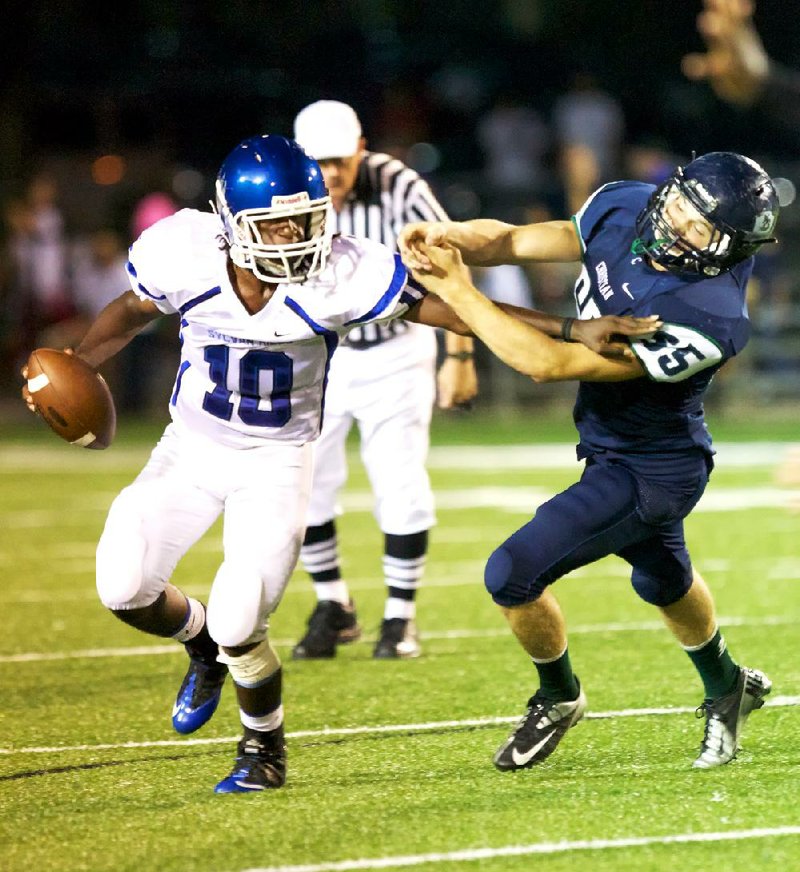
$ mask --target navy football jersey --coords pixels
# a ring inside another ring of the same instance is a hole
[[[609,314],[641,316],[657,314],[665,324],[651,339],[631,340],[631,347],[647,373],[641,378],[620,382],[581,382],[573,415],[580,435],[579,458],[604,450],[647,454],[679,451],[699,447],[711,453],[711,439],[704,421],[702,397],[716,371],[730,358],[742,350],[750,334],[745,295],[754,260],[750,258],[718,277],[688,276],[657,270],[633,251],[636,219],[655,188],[646,183],[623,181],[605,185],[593,194],[573,219],[578,230],[583,250],[583,267],[574,289],[579,318],[591,318]]]

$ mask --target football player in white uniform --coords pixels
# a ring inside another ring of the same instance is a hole
[[[103,604],[124,622],[147,633],[183,642],[191,662],[173,708],[173,728],[186,735],[200,728],[215,712],[227,672],[234,682],[243,729],[233,770],[214,789],[219,793],[242,793],[282,787],[286,774],[280,661],[268,638],[268,624],[294,568],[302,542],[311,480],[311,444],[320,432],[329,362],[340,339],[357,325],[402,317],[465,333],[466,327],[440,299],[428,294],[410,278],[398,255],[379,243],[331,235],[325,220],[330,201],[319,166],[292,140],[277,136],[257,136],[241,142],[222,163],[216,186],[217,215],[186,209],[149,227],[131,247],[128,266],[132,289],[114,300],[98,316],[74,353],[95,367],[116,353],[140,330],[162,314],[180,317],[181,361],[169,404],[172,419],[139,477],[114,499],[97,551],[97,589]],[[169,583],[177,562],[224,511],[223,560],[213,581],[207,608]],[[635,326],[613,318],[587,331],[588,342],[605,347],[610,329],[633,330]],[[531,322],[557,336],[562,320],[528,312]]]
[[[232,773],[217,785],[216,792],[241,792],[281,787],[286,775],[280,661],[268,638],[268,618],[280,600],[300,551],[311,479],[311,443],[320,431],[325,383],[334,349],[353,325],[395,319],[421,303],[424,293],[412,286],[398,257],[382,245],[332,235],[325,221],[329,199],[318,165],[293,141],[277,136],[258,136],[240,143],[223,163],[216,184],[216,214],[185,209],[147,229],[131,248],[128,270],[133,288],[104,309],[75,352],[95,366],[116,352],[141,328],[159,315],[176,314],[180,317],[181,362],[169,404],[172,420],[141,474],[113,502],[97,552],[97,585],[103,604],[131,626],[185,643],[191,664],[175,703],[172,723],[179,733],[192,733],[212,716],[228,671],[235,685],[244,733]],[[177,562],[224,511],[224,559],[213,582],[207,609],[168,582]]]

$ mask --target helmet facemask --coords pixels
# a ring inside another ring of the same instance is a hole
[[[711,277],[727,271],[756,252],[762,244],[776,241],[771,235],[777,216],[777,201],[772,212],[763,201],[768,200],[773,184],[766,174],[732,194],[720,186],[720,194],[712,190],[714,178],[707,184],[701,179],[689,177],[681,167],[651,195],[646,207],[637,218],[636,227],[637,237],[634,241],[632,251],[673,272]],[[711,227],[710,239],[701,247],[693,245],[673,228],[668,217],[669,207],[674,198],[681,196]],[[746,228],[735,226],[724,218],[724,214],[736,214],[737,223],[753,225]],[[688,171],[701,162],[701,158],[687,167]]]
[[[217,200],[216,208],[224,224],[231,258],[237,266],[252,271],[256,277],[265,282],[300,283],[321,274],[331,250],[331,232],[326,219],[331,200],[327,196],[312,200],[306,191],[287,196],[273,196],[271,207],[246,209],[234,214],[228,206],[223,185],[218,179],[216,187]],[[303,239],[297,242],[269,243],[264,241],[258,226],[260,222],[290,218],[303,229]]]

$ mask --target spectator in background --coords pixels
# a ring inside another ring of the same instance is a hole
[[[67,257],[63,216],[57,204],[57,185],[49,174],[42,172],[33,177],[23,195],[9,200],[4,209],[5,238],[3,264],[3,289],[4,355],[13,363],[21,362],[20,356],[40,342],[43,331],[71,317],[73,313],[68,280]]]
[[[689,53],[682,59],[682,70],[687,77],[696,81],[707,81],[718,97],[735,106],[744,108],[759,106],[771,113],[773,120],[792,123],[800,142],[800,71],[787,69],[769,57],[752,20],[756,5],[750,0],[705,0],[703,10],[698,17],[698,30],[706,44],[706,53]]]
[[[146,194],[140,199],[134,208],[131,219],[131,234],[133,239],[137,239],[143,231],[163,218],[171,215],[178,211],[179,207],[169,195],[159,191]]]
[[[624,135],[624,117],[619,101],[601,89],[591,74],[580,72],[574,76],[572,88],[556,101],[553,113],[553,129],[558,149],[568,211],[574,214],[593,190],[603,183],[619,177]]]
[[[36,334],[35,323],[36,322],[30,274],[30,258],[28,254],[32,232],[32,213],[23,198],[15,197],[5,202],[3,210],[3,247],[0,259],[0,286],[2,290],[0,316],[2,327],[2,353],[4,368],[11,369],[22,364],[26,351],[33,347]]]
[[[129,288],[129,280],[126,272],[127,254],[126,247],[119,233],[111,229],[99,229],[90,234],[84,243],[76,246],[74,250],[72,272],[74,290],[73,297],[78,316],[85,321],[80,330],[80,337],[84,334],[91,323],[105,306]]]
[[[539,113],[510,94],[500,94],[492,108],[478,122],[477,137],[485,158],[484,174],[488,195],[487,210],[493,217],[512,219],[517,217],[513,212],[528,205],[532,200],[540,196],[547,183],[544,162],[550,143],[549,129]]]
[[[72,309],[67,281],[67,251],[63,216],[58,204],[58,189],[55,178],[44,172],[35,176],[30,183],[26,195],[26,201],[30,214],[28,249],[31,288],[40,325],[45,326],[59,321],[71,315]]]

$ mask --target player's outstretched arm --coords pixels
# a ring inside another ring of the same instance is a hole
[[[581,245],[572,221],[556,221],[522,225],[514,225],[490,219],[477,219],[469,222],[443,222],[410,224],[405,227],[398,240],[399,250],[407,266],[420,272],[431,272],[432,263],[426,252],[434,246],[450,245],[460,251],[464,264],[488,266],[531,262],[572,262],[581,260]]]
[[[154,303],[140,299],[133,291],[127,291],[107,305],[99,314],[75,350],[76,355],[82,358],[92,366],[96,367],[120,351],[148,324],[163,314]]]
[[[457,250],[451,247],[437,247],[427,250],[433,269],[430,273],[415,272],[416,279],[454,310],[460,322],[464,324],[506,363],[536,381],[585,380],[603,381],[626,380],[642,376],[644,372],[639,362],[631,357],[614,359],[600,355],[583,345],[557,341],[536,325],[542,317],[546,322],[553,317],[526,310],[525,319],[492,303],[473,286]],[[618,323],[630,335],[647,335],[660,325],[657,319],[640,319],[641,326],[622,318]],[[614,331],[604,325],[599,332],[611,335]]]

